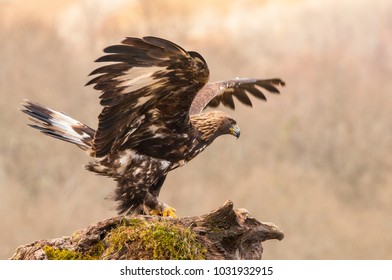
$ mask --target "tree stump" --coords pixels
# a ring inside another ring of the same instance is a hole
[[[272,223],[263,223],[256,220],[244,209],[233,209],[232,201],[227,201],[223,206],[212,212],[201,216],[177,218],[176,219],[153,216],[119,216],[108,219],[89,226],[88,228],[77,231],[73,235],[49,240],[41,240],[18,247],[11,259],[28,260],[66,259],[207,259],[211,260],[256,259],[262,259],[263,248],[261,242],[271,239],[282,240],[284,236],[281,230]]]

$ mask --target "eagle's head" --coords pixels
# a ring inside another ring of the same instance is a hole
[[[210,143],[218,137],[225,134],[229,134],[239,138],[240,134],[240,129],[235,120],[230,117],[229,115],[224,112],[218,111],[211,111],[198,115],[193,115],[191,118],[192,125],[201,133],[201,138],[205,141]]]

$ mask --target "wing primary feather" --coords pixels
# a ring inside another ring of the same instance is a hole
[[[94,61],[97,62],[121,62],[128,61],[133,57],[128,55],[122,54],[108,54],[110,55],[105,55],[101,57]]]
[[[112,72],[116,72],[120,73],[125,71],[129,69],[129,66],[124,63],[115,63],[117,64],[112,64],[103,66],[96,69],[89,74],[89,76],[93,76],[94,75],[108,73]]]
[[[256,82],[261,82],[270,84],[278,86],[285,86],[285,82],[282,80],[278,78],[274,78],[272,79],[268,79],[256,80]]]
[[[131,46],[125,45],[114,45],[107,47],[102,50],[106,53],[114,53],[131,54],[136,51],[140,52],[140,50],[138,50]]]
[[[248,96],[247,95],[244,89],[239,87],[234,90],[234,96],[242,103],[248,106],[252,107],[252,103]]]
[[[147,37],[143,37],[143,40],[148,43],[162,48],[167,52],[174,54],[178,54],[179,52],[183,55],[189,56],[188,54],[183,48],[176,44],[167,40],[161,38],[150,36],[145,36]]]
[[[259,82],[254,83],[258,86],[263,88],[267,90],[271,93],[274,93],[279,94],[280,92],[276,87],[270,84],[263,82],[261,82],[257,81]]]
[[[235,106],[234,101],[232,96],[232,92],[228,91],[227,91],[223,93],[222,100],[223,105],[227,106],[234,110],[235,108]]]
[[[243,87],[244,89],[255,97],[261,99],[265,101],[267,100],[266,96],[258,89],[252,84],[244,84]]]

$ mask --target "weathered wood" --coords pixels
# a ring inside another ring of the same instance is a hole
[[[18,247],[11,259],[37,260],[54,259],[214,259],[261,259],[263,251],[262,242],[271,239],[282,240],[284,236],[281,230],[272,223],[263,223],[250,216],[247,210],[243,209],[234,210],[232,201],[227,201],[224,205],[211,213],[195,217],[185,217],[176,219],[151,216],[118,216],[94,224],[85,229],[77,231],[73,235],[49,240],[41,240]]]

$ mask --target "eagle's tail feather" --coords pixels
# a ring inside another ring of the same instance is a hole
[[[75,144],[80,148],[91,154],[92,150],[92,144],[95,132],[95,130],[80,122],[62,113],[43,106],[37,103],[26,100],[21,104],[26,108],[21,110],[30,116],[30,119],[36,124],[28,124],[32,127],[39,130],[43,133],[52,137]]]

